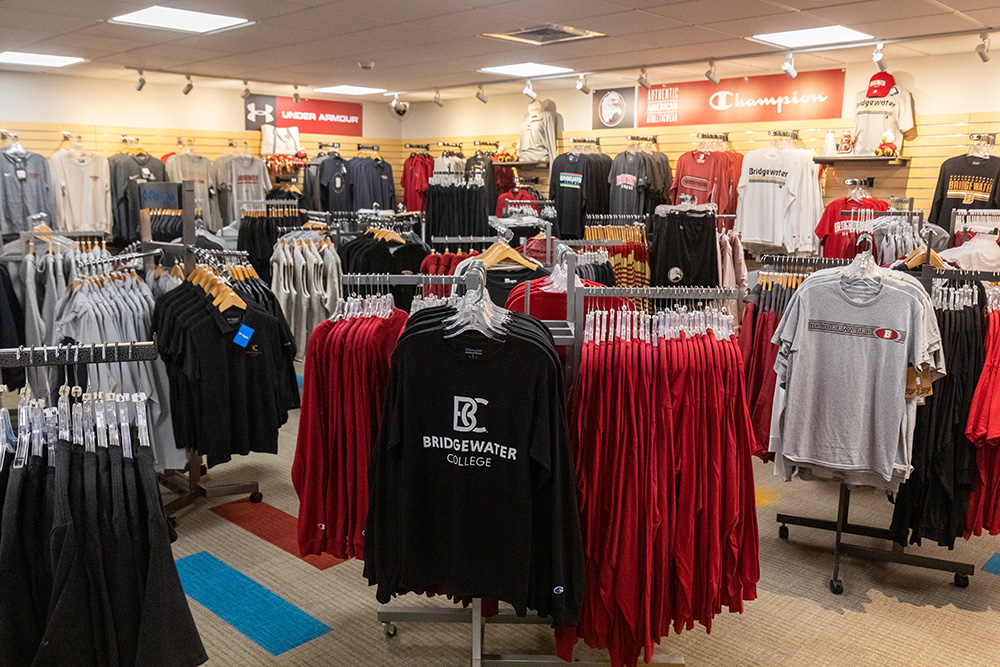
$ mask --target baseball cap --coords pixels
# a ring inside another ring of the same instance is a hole
[[[895,81],[893,76],[887,72],[875,73],[870,79],[867,93],[867,97],[871,98],[876,97],[887,97],[895,85]]]

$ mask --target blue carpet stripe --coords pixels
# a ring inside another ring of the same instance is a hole
[[[274,656],[279,655],[330,632],[331,628],[207,552],[201,552],[179,559],[176,564],[186,594]]]
[[[996,575],[1000,575],[1000,553],[994,553],[981,568],[981,571]]]

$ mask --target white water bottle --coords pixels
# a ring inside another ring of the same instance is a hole
[[[831,130],[827,132],[823,150],[823,156],[835,156],[837,152],[837,144],[834,132]]]

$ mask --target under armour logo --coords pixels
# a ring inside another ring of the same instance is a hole
[[[269,123],[274,121],[273,110],[274,112],[274,107],[269,104],[265,104],[263,109],[257,109],[256,104],[254,103],[250,103],[246,105],[247,111],[248,109],[247,119],[253,121],[259,117],[263,117],[264,121]]]
[[[471,398],[459,396],[454,396],[454,416],[453,427],[456,432],[469,432],[484,433],[488,430],[484,427],[478,427],[477,422],[476,413],[479,405],[488,405],[488,400],[480,398]]]

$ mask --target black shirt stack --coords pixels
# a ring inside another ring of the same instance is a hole
[[[379,437],[370,468],[370,498],[365,537],[365,574],[383,604],[397,593],[430,591],[460,597],[490,596],[509,603],[523,616],[528,608],[553,618],[555,627],[575,627],[584,593],[583,550],[560,372],[551,335],[537,320],[513,313],[502,342],[471,331],[446,339],[441,321],[456,311],[442,306],[421,311],[410,318],[392,357],[388,394]]]
[[[609,209],[609,191],[608,182],[612,161],[610,157],[602,154],[587,154],[565,153],[560,155],[553,161],[551,171],[550,199],[554,200],[557,212],[557,216],[553,234],[561,238],[583,238],[585,219],[586,214],[607,214]]]
[[[179,447],[190,447],[207,456],[209,466],[229,461],[233,455],[254,452],[277,453],[278,428],[287,420],[287,410],[299,408],[299,398],[293,362],[295,350],[294,340],[277,306],[260,294],[267,288],[262,283],[236,288],[247,305],[246,312],[233,307],[221,313],[201,289],[187,282],[157,299],[153,317],[153,328],[157,335],[160,352],[167,366],[175,437]],[[250,339],[236,338],[242,327]]]

